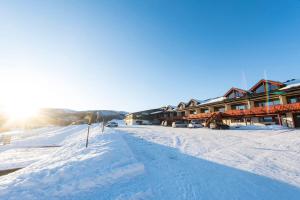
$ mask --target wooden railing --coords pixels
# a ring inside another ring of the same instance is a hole
[[[216,112],[211,112],[213,113],[204,113],[194,114],[190,114],[190,115],[185,117],[185,119],[190,119],[188,120],[195,119],[205,119],[210,117]]]
[[[237,117],[240,116],[251,116],[258,115],[275,114],[279,114],[283,113],[288,112],[300,111],[300,103],[292,103],[294,104],[277,105],[273,106],[261,107],[256,107],[251,109],[245,110],[230,110],[225,112],[226,115],[231,116]]]
[[[238,117],[251,116],[262,115],[275,114],[279,114],[283,113],[290,112],[300,111],[300,103],[292,103],[294,104],[277,105],[273,106],[261,107],[256,107],[251,109],[243,110],[229,110],[222,113],[222,116],[226,118],[227,117]],[[192,114],[184,118],[187,119],[206,119],[210,117],[215,113],[219,113],[217,112],[213,112],[209,113],[204,113],[196,114]]]

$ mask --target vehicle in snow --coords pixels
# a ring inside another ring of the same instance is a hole
[[[214,129],[218,129],[222,130],[226,129],[230,129],[230,126],[223,123],[219,123],[213,122],[209,124],[209,128]]]
[[[167,121],[162,121],[161,126],[167,126],[168,125]]]
[[[203,127],[201,123],[197,120],[193,120],[188,124],[188,128],[202,128]]]
[[[106,127],[118,127],[118,123],[116,122],[108,122],[106,125]]]
[[[143,125],[152,125],[152,122],[147,120],[144,120],[142,124]]]
[[[177,122],[173,122],[172,125],[173,128],[184,127],[182,128],[187,127],[187,123],[184,121],[175,121]]]

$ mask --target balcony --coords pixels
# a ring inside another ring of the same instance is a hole
[[[222,113],[222,115],[224,118],[229,117],[227,118],[234,117],[255,116],[264,115],[270,115],[280,114],[288,112],[293,112],[300,111],[300,103],[294,103],[292,104],[279,105],[264,107],[256,107],[251,109],[243,110],[229,110]],[[184,119],[206,119],[212,116],[212,115],[217,112],[214,112],[210,113],[205,113],[195,114],[190,115]]]
[[[206,113],[192,114],[188,115],[190,116],[185,117],[185,119],[190,119],[188,120],[197,119],[205,119],[211,117],[214,112],[210,113]]]
[[[290,112],[300,111],[300,103],[292,103],[294,104],[279,105],[263,107],[256,107],[251,109],[243,110],[230,110],[225,112],[225,115],[234,117],[247,116],[263,115],[272,114],[279,114],[283,113]]]

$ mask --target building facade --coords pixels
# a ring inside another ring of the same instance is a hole
[[[173,107],[169,106],[160,108],[158,112],[151,115],[151,120],[156,120],[157,124],[163,121],[167,121],[170,125],[173,121],[182,120],[198,120],[204,123],[216,116],[222,120],[222,123],[229,125],[280,125],[293,128],[300,127],[300,80],[293,79],[285,82],[281,82],[262,79],[253,86],[249,90],[245,90],[233,87],[222,96],[215,98],[204,100],[191,99],[189,102],[180,102],[177,107]]]

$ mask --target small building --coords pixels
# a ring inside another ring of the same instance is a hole
[[[156,124],[160,124],[160,119],[162,116],[164,112],[164,109],[162,108],[156,108],[158,109],[153,109],[147,110],[131,113],[125,116],[125,123],[128,125],[145,125]]]

